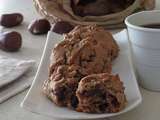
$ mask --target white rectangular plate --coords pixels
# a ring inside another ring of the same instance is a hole
[[[53,102],[50,101],[42,92],[42,87],[43,83],[48,77],[48,68],[50,60],[50,56],[52,49],[54,45],[62,40],[62,36],[52,32],[49,32],[47,39],[47,40],[41,61],[36,75],[33,83],[29,91],[21,105],[24,108],[32,112],[43,115],[61,119],[93,119],[110,117],[124,113],[134,108],[140,104],[142,100],[140,92],[137,83],[131,62],[129,59],[129,48],[128,41],[127,32],[128,31],[124,30],[119,33],[115,34],[114,37],[119,45],[120,47],[120,53],[118,58],[114,61],[113,66],[113,73],[118,73],[125,86],[125,93],[127,97],[128,103],[125,109],[117,113],[94,114],[82,113],[78,112],[65,108],[56,106]]]

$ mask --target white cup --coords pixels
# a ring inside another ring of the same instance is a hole
[[[125,23],[127,26],[129,37],[130,43],[131,43],[133,63],[138,74],[140,84],[145,88],[150,89],[148,90],[160,91],[160,29],[158,29],[142,27],[143,25],[152,24],[156,24],[156,23],[160,24],[160,10],[155,10],[151,11],[145,11],[133,14],[129,16],[125,19]]]

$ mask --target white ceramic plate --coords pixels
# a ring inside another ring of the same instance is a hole
[[[128,39],[126,30],[123,31],[115,35],[114,36],[120,47],[120,54],[118,58],[114,61],[113,66],[113,73],[117,73],[119,74],[121,79],[124,83],[125,89],[125,93],[127,97],[128,103],[125,109],[117,113],[94,114],[82,113],[78,112],[65,108],[56,106],[56,105],[49,100],[46,96],[42,94],[42,85],[44,81],[48,78],[48,69],[50,58],[51,51],[54,45],[58,42],[62,40],[62,36],[55,33],[49,32],[47,40],[43,54],[35,79],[29,91],[21,105],[24,108],[32,112],[43,115],[61,119],[91,119],[104,118],[122,114],[134,108],[140,104],[142,100],[137,83],[133,69],[131,63],[128,58],[129,54]]]

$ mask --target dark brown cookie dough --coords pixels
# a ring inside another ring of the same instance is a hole
[[[77,110],[82,112],[95,113],[106,113],[118,112],[124,108],[126,104],[126,98],[124,92],[124,88],[122,83],[120,80],[118,75],[111,75],[107,73],[103,73],[99,74],[94,74],[84,77],[80,82],[77,90],[76,93],[79,102]]]

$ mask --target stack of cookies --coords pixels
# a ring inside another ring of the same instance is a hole
[[[111,75],[112,67],[112,61],[117,57],[119,52],[119,48],[116,42],[113,38],[111,34],[103,29],[94,25],[89,26],[78,26],[74,28],[71,32],[65,35],[64,40],[55,46],[52,52],[51,57],[49,70],[50,70],[49,74],[49,78],[44,82],[43,91],[53,102],[59,106],[63,106],[68,107],[81,112],[94,113],[103,113],[118,112],[124,108],[126,103],[126,97],[125,97],[123,84],[120,80],[119,75]]]

